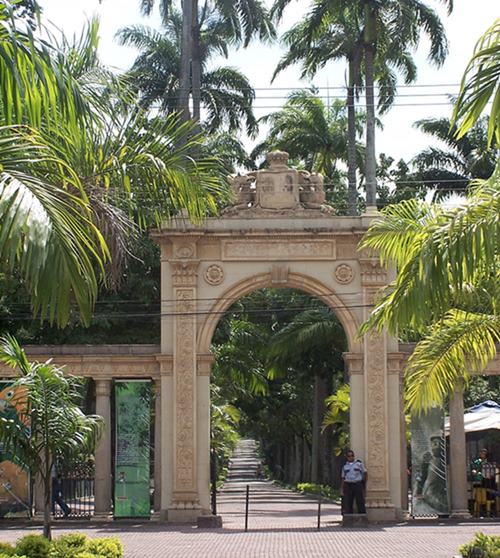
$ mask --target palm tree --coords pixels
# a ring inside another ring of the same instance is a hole
[[[419,413],[450,394],[460,379],[468,379],[470,371],[481,372],[496,355],[496,345],[500,340],[499,292],[500,278],[500,165],[498,161],[495,171],[489,179],[470,190],[466,204],[450,209],[428,205],[411,200],[386,208],[383,220],[375,220],[360,246],[378,251],[382,262],[392,262],[399,270],[397,278],[378,302],[368,321],[362,326],[361,333],[373,328],[387,327],[394,334],[398,328],[407,328],[424,336],[411,356],[407,369],[407,402],[411,411]],[[478,42],[474,55],[465,73],[452,122],[458,125],[458,135],[464,135],[475,125],[491,95],[498,95],[496,80],[490,81],[491,76],[500,72],[499,48],[500,35],[497,22]],[[500,116],[500,104],[493,103],[490,115],[489,138],[499,140],[497,126]]]
[[[336,100],[328,107],[314,90],[308,91],[297,90],[291,93],[287,101],[281,110],[264,117],[260,120],[270,124],[268,138],[254,149],[252,156],[254,158],[272,149],[284,149],[310,172],[314,171],[325,175],[330,182],[341,173],[337,166],[338,161],[346,161],[348,157],[347,139],[345,135],[347,117],[345,105],[342,101]],[[362,119],[359,114],[355,122],[356,131],[360,136],[362,129]],[[356,143],[356,157],[362,160],[363,154],[362,146]]]
[[[475,48],[473,56],[467,67],[462,80],[461,89],[456,103],[452,122],[457,125],[459,137],[467,132],[478,119],[489,101],[493,96],[493,102],[488,125],[488,145],[490,145],[494,137],[500,146],[500,112],[499,108],[500,90],[500,19],[497,19],[478,41]]]
[[[63,44],[61,48],[49,50],[23,35],[0,33],[0,48],[17,54],[12,66],[2,68],[5,78],[0,101],[0,119],[6,123],[18,120],[28,123],[31,127],[4,126],[1,130],[0,153],[0,250],[3,271],[19,270],[32,296],[34,312],[62,326],[69,319],[72,301],[76,301],[83,323],[88,323],[97,293],[104,262],[110,255],[103,236],[112,243],[118,263],[119,249],[124,252],[123,235],[116,235],[130,230],[130,216],[136,217],[139,226],[145,228],[185,206],[196,220],[216,208],[216,198],[224,195],[217,177],[218,163],[209,159],[193,159],[190,147],[201,142],[196,136],[179,148],[180,140],[192,135],[192,125],[180,126],[175,117],[151,121],[142,110],[130,109],[123,98],[113,93],[113,82],[107,79],[109,74],[97,64],[97,24],[92,22],[76,45]],[[9,94],[16,102],[9,104]]]
[[[178,108],[187,119],[190,115],[189,104],[190,93],[193,100],[193,117],[199,120],[200,114],[203,54],[202,27],[207,14],[214,14],[224,27],[223,36],[226,43],[237,47],[241,46],[246,47],[254,36],[258,36],[260,40],[269,40],[274,38],[275,31],[267,10],[262,0],[237,0],[230,2],[223,0],[206,0],[201,4],[196,0],[182,0],[182,35],[180,53],[179,92],[180,90]],[[165,24],[173,10],[173,0],[159,0],[160,11]],[[155,0],[141,0],[141,12],[149,16],[155,4]]]
[[[437,189],[436,196],[440,197],[451,191],[456,192],[464,192],[474,179],[487,179],[493,174],[498,156],[498,149],[492,147],[488,148],[488,125],[487,118],[480,118],[466,134],[457,139],[457,128],[451,125],[451,120],[445,117],[419,120],[415,123],[415,127],[439,140],[445,144],[446,148],[430,147],[417,154],[412,161],[416,167],[421,179],[431,186]]]
[[[183,94],[181,59],[182,19],[178,12],[172,10],[164,24],[165,32],[161,33],[143,26],[132,26],[120,30],[117,35],[120,43],[138,48],[140,53],[128,74],[131,81],[138,90],[141,104],[146,110],[157,105],[164,114],[175,112],[178,107],[177,101]],[[257,123],[253,114],[252,105],[255,94],[248,79],[239,71],[231,67],[208,68],[209,61],[214,55],[226,53],[227,46],[223,22],[213,13],[206,14],[200,25],[200,53],[201,83],[199,89],[200,100],[207,114],[203,124],[203,129],[210,133],[224,128],[228,131],[234,132],[245,126],[247,133],[254,136],[257,129]]]
[[[496,353],[495,345],[500,339],[500,316],[498,312],[500,268],[500,193],[499,168],[494,175],[470,194],[466,204],[448,210],[436,205],[430,206],[412,199],[386,208],[383,212],[384,219],[374,221],[360,247],[377,250],[383,263],[388,262],[398,267],[398,276],[379,300],[369,320],[363,325],[362,334],[369,329],[387,327],[394,335],[398,328],[418,333],[422,338],[411,357],[406,370],[408,406],[412,412],[425,410],[451,392],[458,378],[468,378],[469,370],[482,371]]]
[[[342,353],[346,346],[345,332],[332,310],[322,305],[318,307],[317,301],[312,301],[313,307],[306,310],[296,315],[294,319],[272,337],[268,350],[268,360],[270,368],[270,377],[273,378],[285,375],[292,368],[303,370],[314,376],[314,403],[312,413],[312,419],[311,482],[319,482],[319,470],[320,456],[324,454],[324,442],[321,438],[321,426],[325,410],[325,401],[334,372],[343,369]]]
[[[80,382],[74,377],[64,375],[62,370],[49,362],[43,363],[30,363],[25,354],[13,337],[8,336],[0,339],[0,360],[19,372],[20,377],[13,382],[13,391],[17,394],[10,404],[20,409],[19,420],[15,421],[0,417],[0,440],[5,451],[15,456],[16,461],[28,469],[33,476],[40,476],[44,490],[44,536],[51,539],[51,473],[56,461],[60,457],[82,452],[91,455],[102,432],[103,425],[101,417],[84,415],[76,403],[80,394],[79,389]]]
[[[360,73],[364,76],[366,107],[366,142],[365,175],[368,207],[376,207],[376,175],[375,130],[376,123],[374,82],[383,85],[382,79],[392,84],[392,88],[385,89],[385,85],[380,88],[379,100],[385,107],[390,100],[397,77],[391,67],[402,73],[406,83],[410,83],[416,79],[415,67],[410,54],[417,48],[421,34],[426,35],[430,42],[430,61],[438,65],[443,62],[447,52],[447,44],[443,26],[436,12],[420,0],[383,0],[376,2],[372,0],[318,0],[311,14],[312,30],[325,17],[340,25],[341,35],[348,31],[351,35],[350,41],[356,45],[356,57],[345,54],[339,49],[332,50],[332,59],[344,56],[350,61],[359,61],[358,43],[362,45],[363,56],[360,62]],[[291,0],[276,0],[272,12],[276,17],[280,17]],[[323,55],[327,59],[329,53],[328,45]],[[452,4],[451,0],[444,0],[451,10]],[[357,83],[356,80],[349,79],[348,84]],[[354,65],[351,70],[356,74],[356,69]],[[310,29],[309,36],[314,37]],[[326,45],[334,43],[326,41]]]

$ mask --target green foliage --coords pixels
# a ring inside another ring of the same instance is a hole
[[[75,558],[75,556],[86,549],[88,538],[86,535],[79,533],[71,533],[59,537],[52,541],[52,546],[50,554],[50,558]]]
[[[0,554],[2,554],[10,556],[14,554],[15,552],[15,548],[12,544],[3,542],[0,541]]]
[[[25,555],[30,558],[49,558],[50,556],[51,544],[49,540],[42,535],[37,535],[33,534],[31,535],[27,535],[18,540],[16,546],[16,553],[20,555]]]
[[[462,557],[465,558],[500,558],[500,536],[496,535],[486,535],[482,533],[477,533],[475,537],[472,541],[461,546],[459,550]]]
[[[370,318],[361,328],[361,333],[386,326],[393,334],[400,328],[420,333],[423,337],[410,358],[406,369],[407,385],[407,402],[413,413],[435,404],[440,404],[459,379],[468,379],[470,370],[481,371],[496,354],[496,345],[500,338],[499,300],[500,194],[500,167],[493,176],[470,193],[465,204],[450,209],[409,200],[385,209],[383,219],[374,220],[360,247],[376,250],[383,262],[398,266],[398,276],[381,296]]]
[[[500,19],[497,19],[478,41],[475,47],[474,52],[462,79],[460,91],[453,115],[452,123],[458,127],[458,138],[462,137],[478,120],[486,107],[488,102],[492,99],[488,127],[488,145],[495,138],[497,144],[500,146]]]
[[[340,496],[339,491],[332,488],[331,486],[312,483],[299,483],[295,486],[297,490],[305,494],[313,494],[317,495],[321,494],[322,496],[332,500],[338,500]]]
[[[122,558],[124,551],[122,541],[117,537],[111,537],[109,538],[101,538],[89,539],[86,546],[86,550],[89,552],[104,558]]]

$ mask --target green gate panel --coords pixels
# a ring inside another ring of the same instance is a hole
[[[150,427],[151,381],[115,381],[116,435],[115,481],[114,492],[114,517],[150,517]]]

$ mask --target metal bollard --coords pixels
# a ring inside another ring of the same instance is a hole
[[[248,521],[249,501],[249,486],[247,483],[246,488],[246,495],[245,514],[245,532],[248,531]]]
[[[317,530],[320,530],[321,522],[321,511],[322,497],[321,493],[319,493],[318,498],[318,503],[317,522]]]

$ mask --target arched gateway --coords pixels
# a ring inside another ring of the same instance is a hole
[[[376,292],[390,280],[389,272],[379,266],[378,260],[358,251],[357,246],[371,220],[372,216],[336,217],[324,202],[322,176],[288,168],[286,152],[275,152],[268,155],[269,168],[232,179],[237,202],[218,218],[211,218],[198,227],[183,219],[177,219],[153,235],[161,246],[162,299],[161,355],[157,357],[160,363],[161,405],[161,516],[169,521],[194,520],[201,514],[209,513],[210,372],[213,359],[210,350],[212,335],[221,316],[232,303],[252,291],[267,287],[297,288],[317,297],[335,311],[346,332],[350,350],[345,355],[351,382],[351,444],[356,453],[365,460],[369,473],[366,501],[370,520],[394,520],[401,516],[404,505],[403,472],[407,466],[402,409],[401,376],[402,357],[396,340],[385,333],[371,333],[363,338],[357,338],[358,327],[370,312]]]

